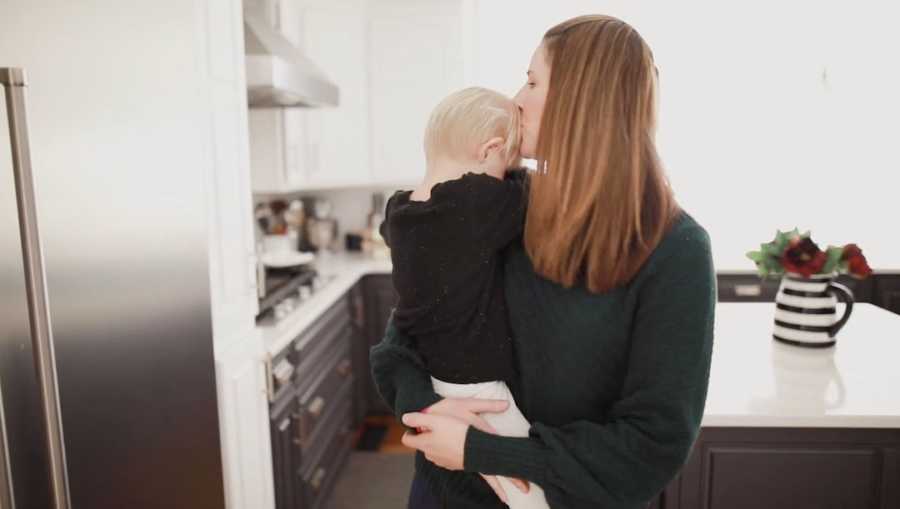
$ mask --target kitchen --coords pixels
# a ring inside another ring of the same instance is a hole
[[[688,463],[650,507],[900,507],[900,392],[896,361],[900,343],[900,241],[895,224],[899,168],[892,150],[900,108],[900,71],[889,65],[900,40],[891,23],[897,8],[868,0],[847,8],[817,3],[628,2],[616,1],[515,2],[502,0],[184,0],[78,2],[9,0],[0,5],[0,68],[25,69],[3,73],[2,172],[2,332],[0,342],[0,508],[86,507],[373,508],[406,506],[414,456],[398,442],[401,430],[370,381],[368,348],[379,341],[395,301],[389,252],[376,230],[392,191],[415,186],[423,175],[422,129],[432,107],[449,92],[474,84],[514,94],[523,83],[532,50],[547,27],[577,14],[600,12],[627,19],[647,38],[659,66],[661,91],[659,148],[679,200],[711,234],[718,279],[716,338],[703,428]],[[875,272],[867,279],[839,276],[856,301],[832,348],[809,349],[771,340],[781,279],[760,278],[746,252],[773,234],[796,227],[812,230],[820,243],[858,242]]]

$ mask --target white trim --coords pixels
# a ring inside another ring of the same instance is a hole
[[[832,326],[836,321],[836,317],[834,314],[820,315],[795,313],[775,308],[775,318],[780,321],[799,325],[810,326]]]
[[[780,291],[776,297],[776,302],[779,303],[791,306],[803,308],[824,308],[835,307],[837,303],[836,297],[831,296],[822,298],[804,297],[800,297],[787,295]]]
[[[774,327],[774,334],[782,338],[807,343],[826,343],[835,340],[827,332],[811,332],[784,328],[776,325]]]
[[[798,282],[786,279],[784,278],[782,288],[786,288],[799,291],[812,292],[824,292],[827,287],[828,281],[816,282]]]

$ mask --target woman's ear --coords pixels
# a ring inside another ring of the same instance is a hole
[[[501,137],[494,137],[481,145],[478,150],[478,162],[483,163],[490,156],[492,151],[497,151],[501,150],[505,143],[505,140]]]

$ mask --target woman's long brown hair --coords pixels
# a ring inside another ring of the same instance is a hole
[[[597,15],[576,17],[553,27],[545,34],[543,42],[551,67],[549,84],[536,151],[538,170],[532,179],[525,231],[525,247],[538,273],[567,287],[582,283],[592,292],[603,292],[624,284],[632,279],[661,240],[679,211],[655,148],[657,73],[650,49],[635,29],[617,18]]]

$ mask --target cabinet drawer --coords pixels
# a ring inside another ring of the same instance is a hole
[[[323,369],[318,372],[312,384],[298,396],[298,410],[295,415],[296,431],[296,442],[301,450],[301,456],[305,456],[316,441],[322,434],[321,430],[327,426],[329,418],[334,415],[335,411],[345,403],[352,401],[352,386],[353,382],[351,354],[349,343],[343,343],[330,357]]]
[[[351,318],[347,299],[344,297],[323,314],[323,316],[299,336],[294,342],[294,351],[292,355],[293,361],[297,366],[298,373],[304,374],[316,369],[315,367],[322,362],[322,358],[338,338],[347,334],[346,329],[351,326]]]
[[[780,281],[775,279],[762,279],[755,275],[733,274],[719,274],[717,278],[718,298],[719,302],[773,302],[779,288]]]
[[[342,426],[330,435],[330,440],[316,456],[315,460],[301,468],[301,489],[305,503],[304,507],[316,509],[322,508],[350,452],[353,438],[353,433],[348,424],[351,419],[352,406],[349,401],[340,406],[339,417]]]

